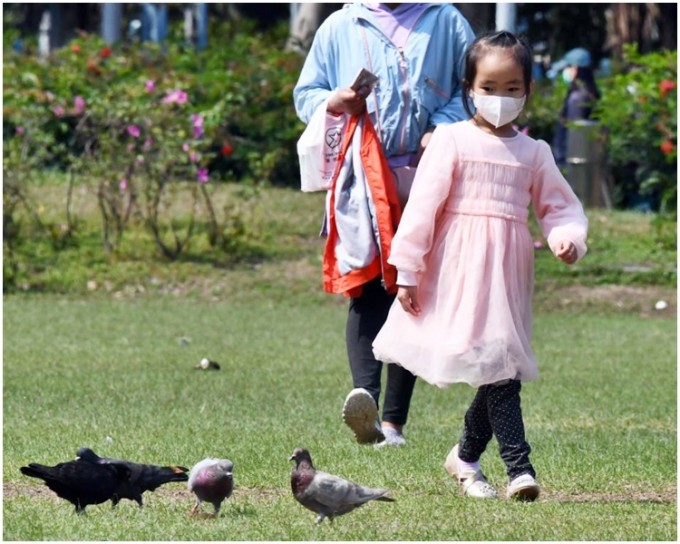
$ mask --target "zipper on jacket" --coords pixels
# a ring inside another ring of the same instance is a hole
[[[398,154],[401,155],[405,154],[405,147],[407,123],[410,111],[410,89],[408,81],[408,65],[402,48],[397,49],[399,56],[399,62],[403,83],[402,87],[404,95],[404,108],[401,123],[401,132],[399,140]]]
[[[401,75],[403,79],[403,84],[402,88],[404,92],[404,111],[401,121],[402,126],[398,146],[398,154],[401,155],[405,154],[405,149],[407,122],[411,108],[409,103],[410,89],[408,81],[408,66],[403,49],[398,48],[379,27],[363,15],[360,14],[356,16],[357,20],[363,21],[375,29],[378,33],[382,35],[386,42],[392,45],[399,54],[399,63]],[[422,11],[414,22],[404,43],[407,44],[413,30],[427,12],[431,10],[434,6],[429,6]]]
[[[410,105],[410,89],[408,81],[408,67],[403,49],[398,49],[400,57],[400,65],[402,69],[402,73],[404,80],[404,113],[402,117],[402,127],[398,149],[401,155],[405,154],[407,122],[411,108]],[[416,27],[425,14],[429,11],[432,6],[430,6],[420,13],[409,30],[408,36],[404,42],[405,46],[407,45],[414,28]]]

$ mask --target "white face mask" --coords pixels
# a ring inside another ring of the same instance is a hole
[[[517,118],[522,110],[525,103],[526,95],[519,98],[491,95],[481,95],[471,92],[474,105],[480,115],[488,122],[497,128],[507,124]]]

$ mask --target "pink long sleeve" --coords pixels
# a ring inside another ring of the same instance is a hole
[[[393,241],[390,256],[388,262],[396,266],[401,276],[411,279],[425,270],[425,256],[430,250],[437,220],[453,188],[453,179],[457,157],[454,141],[449,132],[441,129],[435,129],[418,167],[407,205]],[[410,280],[405,284],[414,284]]]
[[[548,242],[549,247],[554,251],[555,245],[561,241],[566,240],[570,241],[576,246],[579,259],[583,257],[587,251],[586,241],[587,237],[588,221],[584,213],[582,205],[556,165],[548,144],[542,141],[538,141],[538,166],[531,192],[535,215]]]

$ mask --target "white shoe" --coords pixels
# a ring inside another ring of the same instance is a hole
[[[530,474],[524,474],[510,481],[506,494],[508,499],[531,502],[537,499],[540,493],[540,486]]]
[[[498,493],[494,487],[489,484],[481,469],[474,472],[462,472],[459,467],[458,444],[450,451],[444,464],[446,471],[459,482],[462,494],[474,498],[489,499],[498,497]]]
[[[385,436],[379,421],[377,408],[374,400],[368,391],[362,388],[355,388],[347,396],[343,408],[343,420],[354,432],[358,443],[363,444],[380,442],[384,440]]]
[[[377,448],[388,446],[402,446],[406,444],[405,438],[403,434],[395,428],[391,426],[385,426],[381,429],[386,439],[374,445]]]

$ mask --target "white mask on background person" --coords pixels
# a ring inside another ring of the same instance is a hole
[[[509,123],[518,117],[524,106],[526,98],[526,95],[519,98],[491,95],[479,95],[471,91],[474,105],[480,115],[488,122],[497,128]]]

